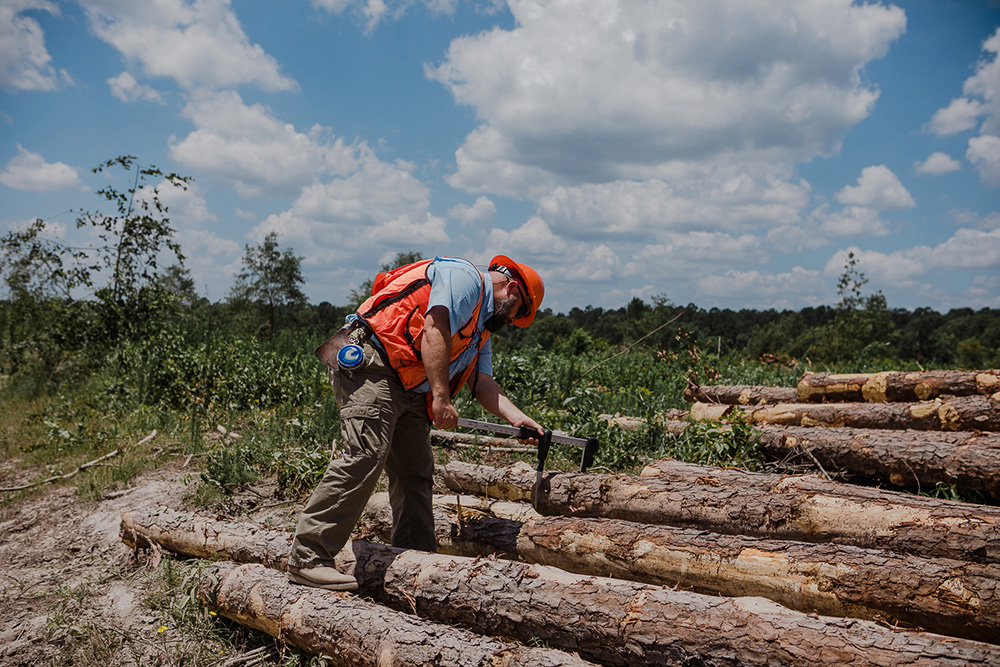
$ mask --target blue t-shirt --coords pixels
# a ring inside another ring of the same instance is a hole
[[[483,330],[486,322],[493,313],[493,285],[487,274],[483,279],[478,270],[468,261],[460,258],[438,257],[428,266],[426,275],[432,284],[428,304],[428,311],[435,306],[443,306],[448,309],[450,327],[452,334],[467,324],[473,315],[478,302],[481,287],[484,291],[477,329]],[[493,376],[491,341],[488,340],[479,352],[478,371]],[[460,369],[465,369],[477,353],[475,346],[470,346],[451,367]]]

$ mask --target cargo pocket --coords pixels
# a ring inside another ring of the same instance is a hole
[[[367,403],[344,406],[341,410],[341,432],[344,448],[348,456],[359,457],[377,456],[380,462],[384,463],[391,441],[391,424],[378,405]]]

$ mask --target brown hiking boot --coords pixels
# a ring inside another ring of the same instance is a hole
[[[352,576],[344,574],[331,567],[320,566],[311,568],[289,568],[287,572],[287,579],[294,583],[328,590],[345,591],[357,590],[358,586],[356,579]]]

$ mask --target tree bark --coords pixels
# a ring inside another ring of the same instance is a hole
[[[547,515],[603,517],[646,523],[697,528],[721,533],[887,549],[922,556],[952,558],[974,562],[1000,562],[1000,509],[842,484],[807,476],[786,478],[776,475],[714,468],[677,462],[658,462],[657,477],[558,472],[544,473],[537,511]],[[465,493],[481,493],[508,500],[530,499],[535,481],[535,471],[527,464],[499,469],[451,461],[444,468],[444,481],[452,490]]]
[[[124,543],[133,548],[156,545],[172,552],[198,558],[227,558],[243,563],[260,563],[282,571],[286,570],[293,534],[271,530],[243,523],[210,519],[189,513],[160,508],[152,510],[138,510],[122,513],[120,525],[120,536]]]
[[[738,385],[715,385],[711,386],[686,387],[683,394],[686,401],[690,403],[696,402],[735,405],[749,405],[772,404],[794,402],[798,400],[798,393],[796,388]]]
[[[975,564],[946,559],[926,559],[884,551],[720,535],[692,530],[608,520],[541,517],[528,508],[511,515],[536,517],[526,522],[494,516],[477,531],[468,531],[469,521],[459,519],[458,507],[445,497],[435,507],[438,532],[458,535],[443,544],[444,554],[488,556],[494,539],[486,529],[506,524],[501,534],[514,535],[513,554],[528,562],[552,566],[580,574],[601,575],[658,585],[679,586],[698,592],[733,597],[762,596],[802,612],[903,623],[935,632],[982,641],[1000,642],[1000,566]],[[257,545],[287,543],[289,534],[233,522],[217,522],[184,513],[144,513],[156,520],[137,521],[138,512],[123,514],[121,535],[130,545],[154,543],[182,556],[208,558],[229,557],[239,562],[268,562],[284,566]],[[216,538],[204,541],[205,526],[211,526]],[[349,556],[338,559],[348,569]],[[503,513],[503,503],[492,504]]]
[[[518,553],[525,561],[557,567],[568,571],[684,588],[698,592],[732,597],[761,596],[802,612],[906,624],[944,634],[1000,644],[1000,565],[979,564],[949,559],[930,559],[883,550],[722,535],[703,531],[612,520],[560,517],[540,517],[522,524],[518,539]]]
[[[761,597],[726,598],[607,578],[571,574],[557,568],[500,560],[463,558],[415,551],[395,551],[389,558],[385,547],[355,542],[356,566],[354,572],[364,592],[381,590],[390,605],[414,611],[423,617],[468,627],[485,634],[507,636],[526,642],[540,640],[550,645],[579,651],[583,657],[611,666],[680,665],[928,665],[1000,664],[1000,647],[984,643],[917,632],[898,631],[869,621],[837,619],[793,611]]]
[[[806,373],[799,382],[797,388],[798,399],[802,401],[837,401],[910,402],[928,400],[944,395],[960,396],[991,395],[1000,391],[1000,370],[966,371],[940,370],[916,372],[886,372],[867,374],[842,374]]]
[[[881,429],[948,430],[975,430],[1000,431],[1000,400],[987,396],[938,397],[931,401],[911,403],[791,403],[757,406],[741,406],[753,422],[763,424]],[[691,419],[722,419],[738,406],[694,403],[690,412]]]
[[[497,665],[532,667],[573,667],[591,664],[574,655],[557,650],[527,647],[414,617],[352,595],[290,584],[281,573],[258,564],[221,564],[205,571],[199,579],[199,595],[207,607],[226,617],[280,639],[289,645],[325,658],[329,664],[346,667],[415,666],[493,667]]]
[[[847,471],[851,479],[868,483],[887,483],[919,492],[931,491],[939,484],[954,488],[962,493],[975,492],[984,494],[995,500],[1000,500],[1000,433],[986,433],[975,431],[947,432],[872,430],[845,428],[775,427],[765,426],[760,429],[760,437],[766,456],[780,460],[795,452],[809,452],[824,468]]]

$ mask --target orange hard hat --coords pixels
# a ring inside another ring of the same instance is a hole
[[[526,327],[532,323],[544,296],[544,284],[539,274],[529,266],[519,263],[504,255],[497,255],[490,262],[490,271],[496,266],[507,267],[516,273],[527,290],[528,304],[528,313],[522,317],[512,320],[514,325],[520,327]]]

